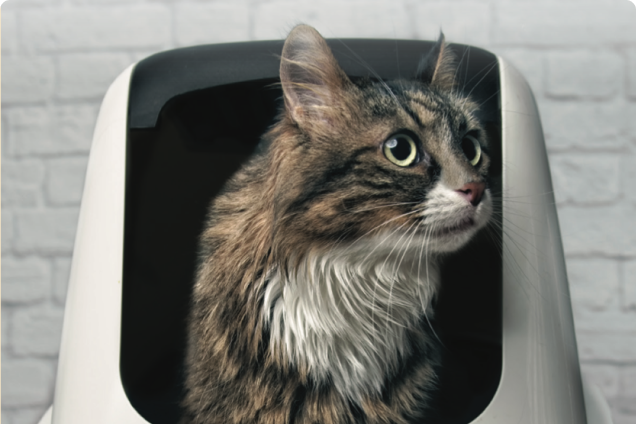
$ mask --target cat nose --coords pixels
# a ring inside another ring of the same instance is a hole
[[[483,193],[485,189],[485,183],[481,182],[471,182],[466,184],[462,187],[455,191],[464,197],[469,202],[474,206],[476,206],[480,203]]]

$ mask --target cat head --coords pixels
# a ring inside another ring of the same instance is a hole
[[[428,254],[452,251],[462,247],[490,218],[492,201],[487,182],[489,162],[485,130],[475,116],[478,106],[456,88],[454,58],[442,35],[432,49],[422,60],[414,78],[390,81],[366,80],[352,81],[339,66],[328,45],[316,30],[301,24],[292,30],[283,47],[280,72],[284,103],[282,119],[272,131],[272,155],[278,165],[276,196],[276,240],[283,240],[288,249],[300,249],[357,243],[361,240],[377,243],[381,240],[389,247],[408,237],[419,250],[424,243]]]

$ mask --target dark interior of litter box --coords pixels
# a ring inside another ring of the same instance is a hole
[[[281,101],[281,91],[276,87],[281,42],[254,42],[179,49],[152,56],[137,64],[131,81],[127,148],[122,329],[120,372],[126,393],[133,407],[151,424],[178,423],[180,411],[179,404],[182,391],[185,326],[196,261],[197,239],[202,227],[208,204],[227,180],[259,147],[259,137],[273,122]],[[442,289],[436,307],[436,330],[443,343],[447,362],[440,380],[439,423],[470,423],[486,408],[496,391],[501,373],[501,235],[492,228],[461,251],[447,258],[443,270]],[[457,75],[459,88],[470,94],[482,107],[480,117],[486,125],[490,141],[492,189],[496,194],[501,188],[501,127],[498,74],[495,55],[478,49],[455,44],[454,49],[460,65]],[[412,76],[422,55],[432,47],[431,41],[345,40],[330,43],[340,64],[352,78],[367,77],[395,78]]]

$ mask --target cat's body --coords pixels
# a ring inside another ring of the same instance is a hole
[[[406,423],[426,416],[436,385],[436,370],[441,364],[440,349],[430,327],[431,303],[439,284],[436,254],[460,249],[488,220],[492,209],[489,191],[485,184],[488,166],[485,133],[473,115],[478,107],[453,89],[454,69],[442,37],[419,69],[416,81],[351,82],[339,67],[323,39],[313,29],[301,25],[292,31],[283,50],[280,73],[286,105],[279,122],[264,136],[270,148],[239,171],[212,205],[207,226],[201,237],[201,262],[194,290],[190,321],[185,406],[187,423]]]

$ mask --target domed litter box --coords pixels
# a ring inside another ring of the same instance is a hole
[[[272,124],[282,98],[277,84],[282,40],[191,47],[156,54],[126,69],[114,82],[105,96],[94,134],[77,233],[67,299],[54,402],[40,423],[47,424],[177,423],[179,416],[188,296],[194,280],[197,240],[208,204],[225,182],[253,152],[259,149],[259,136]],[[436,318],[438,331],[450,364],[442,382],[440,407],[445,423],[561,423],[611,423],[608,407],[598,390],[585,390],[582,385],[563,253],[541,123],[531,90],[521,75],[505,60],[479,48],[454,44],[453,49],[461,60],[457,84],[477,100],[491,143],[493,186],[499,212],[489,230],[445,262]],[[384,79],[414,75],[420,56],[431,48],[433,42],[400,40],[330,40],[330,44],[339,63],[351,78],[379,76]]]

